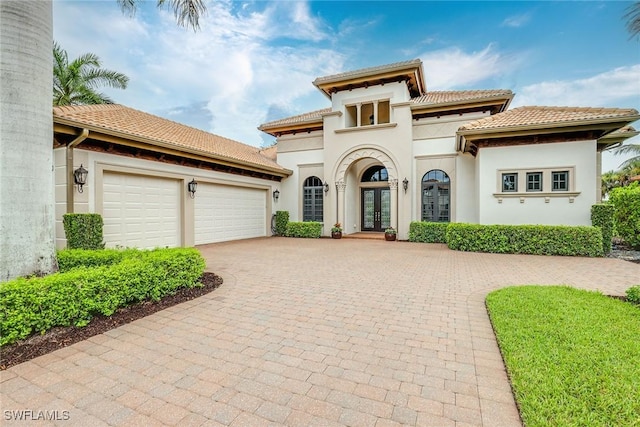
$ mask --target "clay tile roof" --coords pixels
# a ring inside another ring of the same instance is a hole
[[[370,75],[390,70],[394,70],[411,66],[419,67],[422,63],[420,59],[411,60],[382,65],[360,69],[316,78],[313,84],[318,85],[327,82],[331,82],[343,80],[355,77]]]
[[[261,130],[286,125],[291,125],[309,122],[322,122],[322,115],[331,112],[331,108],[325,108],[323,109],[317,110],[310,112],[273,121],[262,124],[259,128]]]
[[[100,129],[108,132],[115,132],[134,138],[138,137],[157,142],[174,146],[178,149],[183,148],[194,150],[204,155],[229,159],[256,166],[283,171],[287,171],[272,159],[261,154],[259,148],[251,146],[150,114],[121,105],[115,104],[54,107],[53,112],[54,122],[63,120],[76,126],[89,127],[91,131]]]
[[[467,123],[459,128],[460,131],[473,131],[495,129],[495,130],[526,126],[536,127],[534,126],[565,125],[578,124],[586,122],[600,122],[612,119],[623,119],[627,118],[633,121],[638,118],[638,112],[634,109],[602,108],[570,107],[553,107],[527,106],[517,108]]]
[[[449,91],[431,91],[421,96],[412,98],[411,101],[414,104],[443,104],[467,101],[472,101],[477,99],[513,97],[513,93],[511,90],[497,89],[495,90],[471,90]]]

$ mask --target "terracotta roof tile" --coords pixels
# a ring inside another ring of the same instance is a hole
[[[444,104],[465,101],[472,101],[477,99],[513,97],[513,93],[511,90],[497,89],[495,90],[472,90],[450,91],[431,91],[421,96],[412,98],[411,101],[414,104]]]
[[[596,121],[610,119],[624,119],[625,117],[635,120],[634,116],[638,117],[638,112],[634,109],[602,108],[572,107],[553,107],[527,106],[517,108],[467,123],[459,128],[460,131],[465,131],[495,129],[511,128],[512,127],[559,124],[568,124],[589,121]]]
[[[393,70],[409,66],[419,66],[423,63],[418,59],[411,60],[382,65],[345,72],[327,76],[319,77],[314,81],[315,86],[326,82],[330,82],[347,79],[358,76],[369,75],[389,70]]]
[[[121,105],[115,104],[54,107],[53,111],[54,121],[58,118],[73,122],[78,126],[87,126],[123,134],[134,137],[139,137],[158,142],[198,151],[205,155],[219,156],[231,160],[236,160],[257,166],[285,171],[286,170],[269,157],[261,154],[259,148],[251,146],[169,120]]]
[[[326,108],[317,110],[310,112],[273,121],[262,124],[259,128],[261,130],[280,126],[285,125],[292,125],[301,123],[310,122],[322,121],[322,115],[331,112],[331,108]]]

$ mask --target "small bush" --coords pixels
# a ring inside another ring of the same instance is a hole
[[[592,225],[601,229],[603,241],[603,250],[605,255],[611,251],[611,247],[613,234],[614,218],[615,207],[610,204],[597,204],[592,206],[591,211],[591,217]]]
[[[640,250],[640,184],[636,182],[628,186],[616,188],[611,191],[610,196],[610,201],[615,207],[614,221],[617,234],[625,240],[625,242],[637,250]]]
[[[86,325],[95,314],[111,315],[118,308],[134,302],[150,299],[157,300],[183,287],[196,287],[205,267],[204,260],[198,251],[192,248],[176,248],[148,251],[125,250],[119,262],[115,261],[118,257],[114,255],[103,257],[88,257],[87,267],[76,261],[67,263],[65,267],[74,266],[67,271],[39,278],[21,278],[0,284],[0,345],[5,345],[27,337],[35,332],[43,333],[55,326]],[[80,258],[78,252],[68,256],[61,250],[61,258],[68,260]]]
[[[640,305],[640,285],[636,285],[626,290],[626,295],[627,301]]]
[[[322,223],[309,221],[310,222],[289,222],[287,226],[286,232],[285,236],[289,237],[314,238],[321,238],[322,230]]]
[[[409,236],[409,241],[413,242],[432,243],[446,243],[446,230],[449,224],[449,223],[426,222],[422,221],[421,222],[415,221],[410,223]]]
[[[285,236],[287,231],[287,225],[289,222],[289,211],[276,211],[276,215],[275,234],[279,236]]]
[[[144,252],[136,249],[127,249],[123,250],[113,249],[95,250],[73,249],[58,250],[57,257],[60,272],[66,272],[72,269],[80,267],[96,267],[112,265],[120,262],[126,258],[133,258],[143,256]]]
[[[103,219],[99,214],[85,213],[70,213],[63,215],[63,224],[67,241],[67,247],[70,249],[103,249],[105,245],[103,241]]]
[[[535,225],[487,225],[452,223],[448,225],[446,237],[450,249],[465,251],[499,253],[513,253],[547,255],[589,256],[593,257],[602,255],[602,234],[599,228],[586,226],[557,226]]]

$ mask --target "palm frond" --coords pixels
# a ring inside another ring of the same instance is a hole
[[[129,79],[126,75],[115,71],[103,69],[90,69],[82,76],[86,82],[87,86],[94,87],[103,86],[107,86],[120,89],[126,89]]]
[[[178,25],[184,27],[190,27],[194,29],[194,31],[200,28],[199,21],[200,17],[206,14],[206,7],[203,0],[168,0],[157,0],[157,6],[161,7],[168,3],[167,8],[172,9]]]
[[[613,151],[616,155],[632,153],[633,154],[639,154],[640,156],[640,144],[626,144],[616,148]]]
[[[631,35],[632,38],[640,34],[640,2],[635,2],[627,8],[627,13],[623,16],[627,21],[626,25],[627,29]]]
[[[136,6],[137,0],[116,0],[119,5],[123,13],[127,14],[131,17],[135,16],[136,11],[137,7]]]

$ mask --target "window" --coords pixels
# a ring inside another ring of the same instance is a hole
[[[422,179],[421,216],[422,221],[437,222],[450,222],[450,180],[447,174],[441,170],[431,170],[424,175]]]
[[[367,126],[390,123],[390,103],[388,99],[383,101],[376,101],[345,106],[345,127],[349,128]]]
[[[568,191],[569,187],[569,171],[552,171],[552,191]]]
[[[518,192],[518,173],[502,173],[502,192]]]
[[[303,221],[312,221],[323,222],[323,182],[317,177],[313,176],[306,179],[303,186]]]
[[[526,191],[529,192],[542,191],[542,172],[526,172]]]
[[[361,182],[377,182],[388,181],[388,176],[387,169],[383,166],[372,166],[366,170],[362,177]]]

